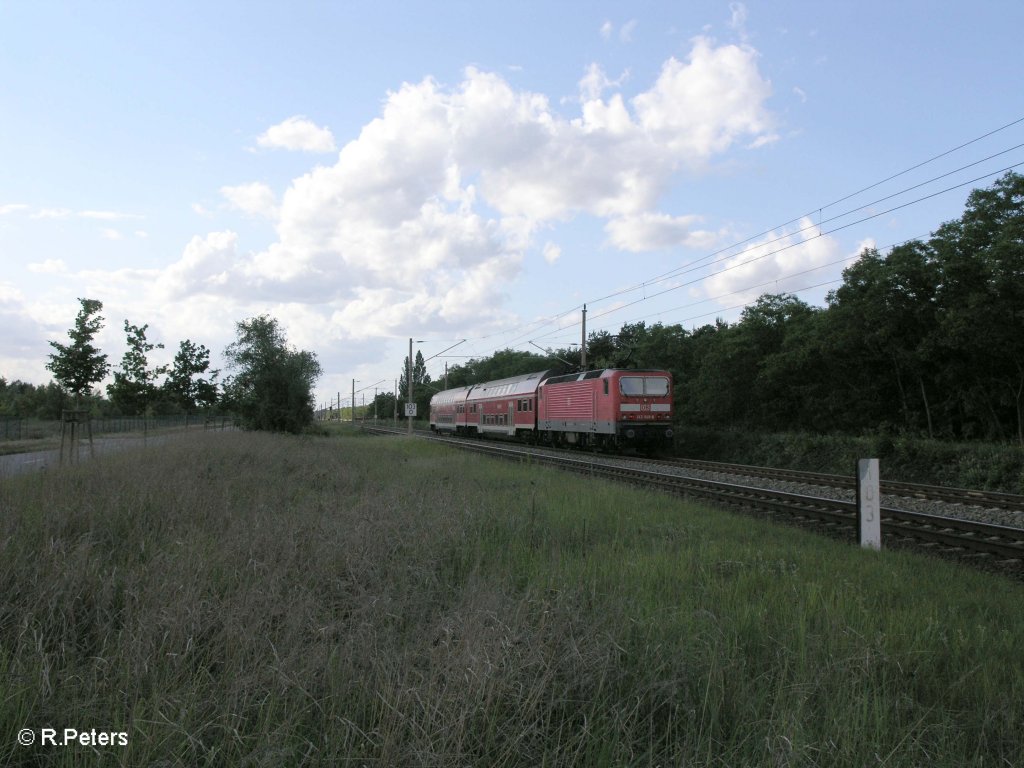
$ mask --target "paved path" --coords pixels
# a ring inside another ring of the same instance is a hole
[[[51,467],[55,468],[60,466],[60,449],[51,450],[12,454],[0,456],[0,480],[15,475],[44,470]],[[153,435],[146,438],[140,437],[95,438],[93,443],[96,456],[120,450],[162,443],[178,434],[188,434],[185,432],[171,434]],[[79,448],[78,460],[84,462],[90,459],[90,449],[87,441],[83,441]],[[65,455],[65,466],[69,458]]]
[[[45,469],[47,466],[56,465],[59,459],[59,452],[55,450],[26,453],[22,453],[0,456],[0,479],[18,474]]]

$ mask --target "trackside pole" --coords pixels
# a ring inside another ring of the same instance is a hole
[[[413,362],[412,351],[413,353],[413,339],[409,338],[409,350],[407,378],[408,392],[408,399],[405,412],[408,419],[408,434],[412,436],[413,428],[413,417],[415,414],[415,406],[413,402],[413,382],[412,378]]]
[[[881,549],[880,503],[879,480],[879,459],[859,459],[857,463],[857,498],[858,520],[858,539],[861,547],[877,550]]]

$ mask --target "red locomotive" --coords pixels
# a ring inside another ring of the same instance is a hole
[[[545,371],[443,391],[433,396],[430,406],[430,428],[438,432],[472,436],[492,435],[555,445],[567,445],[615,450],[635,448],[648,452],[660,450],[672,444],[672,374],[661,370],[601,369],[587,372],[553,376]]]

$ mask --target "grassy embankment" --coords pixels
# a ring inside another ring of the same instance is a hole
[[[1007,766],[1024,764],[1024,589],[1018,583],[899,553],[874,553],[664,497],[530,467],[481,462],[464,453],[401,438],[294,438],[230,433],[198,435],[141,452],[109,456],[61,472],[6,480],[0,486],[0,765],[430,765]],[[127,747],[20,747],[14,735],[24,726],[128,731]]]

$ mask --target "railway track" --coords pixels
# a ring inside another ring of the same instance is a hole
[[[856,537],[857,505],[851,501],[781,491],[754,485],[697,478],[676,473],[670,470],[687,462],[661,462],[665,469],[651,469],[632,462],[604,462],[584,454],[568,455],[516,445],[474,440],[455,440],[426,433],[418,436],[436,440],[457,448],[503,459],[547,465],[592,477],[601,477],[657,489],[772,518],[786,518],[801,524],[823,529],[831,535],[851,540]],[[1024,576],[1024,528],[983,522],[881,506],[881,533],[889,544],[910,545],[952,558],[969,561],[1020,577]],[[911,488],[909,494],[921,499],[920,492],[950,491],[958,503],[980,503],[954,493],[955,489],[938,489],[910,484],[892,484]],[[700,469],[750,475],[751,467],[700,462]],[[782,470],[777,474],[753,475],[808,483],[807,474]],[[819,485],[834,485],[831,480],[854,482],[834,475],[819,475]],[[389,434],[395,431],[385,428],[367,428]],[[950,499],[931,494],[928,499],[945,501]],[[893,492],[883,482],[883,491]]]
[[[882,480],[880,486],[881,493],[893,496],[1001,509],[1024,513],[1024,496],[997,492],[962,489],[894,481]],[[663,461],[666,465],[711,472],[719,472],[750,477],[783,480],[850,490],[854,489],[853,468],[849,477],[840,475],[686,459],[672,459]]]

